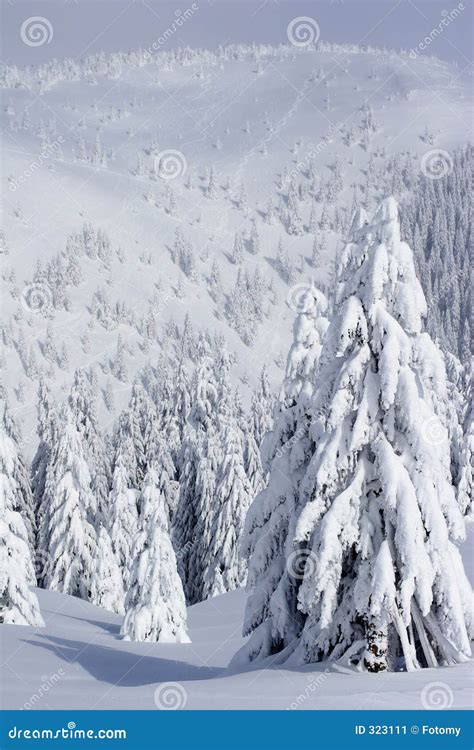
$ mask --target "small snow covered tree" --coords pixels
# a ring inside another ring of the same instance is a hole
[[[189,603],[196,603],[205,599],[204,577],[209,561],[209,551],[212,541],[217,475],[222,455],[218,432],[210,425],[201,440],[201,449],[196,465],[195,492],[196,490],[195,503],[196,523],[193,536],[187,542],[186,556],[189,561],[188,570],[193,571],[187,582],[188,598]]]
[[[76,426],[74,417],[69,409],[64,408],[61,415],[61,429],[58,433],[56,443],[53,448],[47,475],[45,491],[47,502],[47,559],[44,571],[44,587],[85,599],[90,599],[90,590],[96,552],[96,532],[89,520],[95,504],[91,488],[91,478],[83,448],[82,440]]]
[[[209,291],[212,298],[217,302],[222,299],[223,293],[223,289],[221,275],[218,263],[215,258],[212,264],[210,277],[209,280]]]
[[[270,386],[266,367],[264,366],[261,372],[258,385],[252,397],[251,410],[253,425],[253,432],[257,446],[260,448],[264,437],[271,428],[272,424],[272,415],[274,403],[273,395]]]
[[[165,426],[161,426],[155,407],[151,405],[145,432],[144,443],[147,467],[154,466],[159,478],[159,487],[167,512],[168,520],[171,524],[176,509],[179,493],[179,483],[175,481],[176,469],[172,457],[168,431]]]
[[[147,422],[149,413],[153,411],[154,407],[141,383],[135,381],[132,387],[132,391],[128,407],[123,414],[120,421],[118,441],[123,440],[127,443],[130,474],[133,488],[140,490],[146,471],[146,454],[144,442]]]
[[[125,360],[125,345],[122,338],[119,333],[117,341],[117,345],[114,359],[111,365],[112,371],[116,378],[120,381],[125,383],[128,379],[128,377]]]
[[[38,554],[38,560],[41,561],[47,551],[48,527],[48,514],[47,499],[45,492],[47,473],[50,462],[53,446],[56,442],[58,429],[57,408],[46,382],[42,379],[39,386],[38,395],[38,410],[37,430],[39,441],[38,447],[31,466],[31,480],[34,502],[35,517],[37,534],[36,539],[36,547]],[[38,586],[42,584],[43,565],[39,565],[37,571]]]
[[[459,472],[457,488],[459,506],[463,514],[474,516],[474,488],[473,476],[474,454],[474,405],[472,397],[473,393],[472,384],[472,380],[467,392],[468,409],[464,421],[464,432],[459,463]]]
[[[193,601],[193,581],[195,573],[191,565],[191,553],[195,538],[197,519],[198,495],[196,491],[197,467],[203,452],[203,445],[207,430],[213,425],[217,413],[218,389],[209,349],[209,345],[204,335],[201,335],[199,343],[199,361],[194,377],[192,392],[192,406],[183,439],[180,460],[180,494],[173,527],[173,542],[178,555],[180,573],[187,601]]]
[[[249,482],[251,499],[255,498],[258,493],[263,489],[263,470],[259,448],[256,442],[250,419],[243,432],[243,442],[244,464],[245,471]]]
[[[78,369],[75,373],[73,385],[69,397],[69,404],[78,432],[81,436],[83,443],[83,450],[91,477],[91,490],[95,502],[91,510],[89,521],[94,525],[104,521],[107,512],[106,507],[108,498],[110,479],[110,469],[107,455],[102,435],[99,428],[96,412],[96,401],[94,391],[91,382],[83,370]]]
[[[243,261],[244,251],[244,240],[241,232],[239,230],[235,235],[234,243],[233,248],[231,255],[231,261],[236,265],[241,265]]]
[[[177,569],[176,557],[170,540],[167,513],[158,485],[158,476],[154,468],[149,468],[144,483],[144,503],[140,544],[133,562],[130,588],[126,598],[126,613],[121,632],[127,640],[173,643],[187,643],[191,641],[186,632],[186,609],[183,588]]]
[[[205,598],[231,591],[243,585],[246,579],[246,562],[240,554],[240,540],[244,525],[245,518],[251,499],[251,488],[245,470],[241,440],[235,419],[230,419],[225,428],[223,446],[223,458],[219,468],[212,510],[213,519],[206,554],[203,594]]]
[[[463,661],[470,656],[471,592],[456,544],[464,535],[464,525],[451,482],[449,444],[441,410],[434,408],[437,392],[430,382],[430,372],[443,366],[442,357],[433,365],[436,348],[421,326],[427,307],[415,273],[410,247],[401,242],[396,201],[391,197],[382,202],[370,226],[359,211],[352,239],[344,251],[337,312],[324,339],[317,387],[310,400],[309,429],[290,433],[280,452],[289,457],[284,467],[275,453],[268,488],[254,501],[247,525],[247,548],[250,554],[249,581],[253,589],[246,612],[245,631],[253,635],[239,658],[256,659],[280,651],[282,661],[290,657],[300,663],[345,657],[371,672],[413,668]]]
[[[218,196],[218,186],[217,179],[215,171],[213,167],[211,167],[208,185],[206,190],[206,194],[209,199],[216,199]]]
[[[0,623],[35,626],[40,627],[44,625],[36,596],[29,587],[35,585],[35,573],[31,550],[29,545],[27,528],[19,511],[19,487],[16,479],[18,452],[18,445],[3,427],[0,433]]]
[[[54,331],[51,323],[48,323],[45,342],[44,342],[42,350],[43,355],[47,361],[51,364],[55,364],[57,362],[58,354],[55,342],[54,335]]]
[[[190,410],[190,388],[184,362],[185,353],[182,351],[175,365],[173,376],[173,387],[170,402],[170,419],[166,421],[163,425],[170,443],[169,446],[178,477],[180,469],[179,464],[179,458],[181,447]]]
[[[101,525],[97,539],[97,555],[91,581],[91,599],[92,603],[107,610],[112,611],[118,614],[124,614],[124,594],[122,576],[115,556],[113,551],[109,534],[105,527]]]
[[[253,255],[260,255],[260,240],[257,225],[255,220],[252,224],[252,227],[250,235],[250,249]]]
[[[14,460],[11,465],[12,471],[10,478],[12,485],[15,489],[12,509],[20,514],[26,528],[28,543],[32,554],[35,548],[36,526],[33,496],[30,481],[29,472],[22,454],[20,433],[17,425],[11,413],[7,399],[1,387],[0,396],[3,400],[0,424],[0,431],[9,442],[10,448],[13,452]]]
[[[108,528],[110,535],[113,549],[121,572],[124,585],[126,590],[130,579],[131,551],[132,543],[138,527],[138,517],[136,491],[133,485],[129,459],[134,457],[133,444],[128,430],[123,425],[117,438],[112,477],[112,488],[110,493],[108,506],[109,510]]]
[[[294,235],[302,235],[304,230],[304,226],[299,207],[299,200],[296,185],[292,182],[289,189],[288,198],[287,227],[288,233]]]

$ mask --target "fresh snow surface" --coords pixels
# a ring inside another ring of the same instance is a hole
[[[366,674],[331,664],[312,665],[299,669],[279,669],[268,661],[265,668],[252,668],[243,672],[232,672],[226,668],[231,658],[244,641],[240,634],[246,595],[240,590],[213,598],[188,609],[190,644],[166,644],[136,643],[122,640],[119,634],[121,617],[76,598],[50,591],[37,589],[37,594],[46,626],[42,629],[18,626],[2,627],[1,660],[3,664],[0,705],[2,709],[82,709],[159,710],[172,707],[190,709],[285,709],[293,710],[370,709],[423,709],[436,700],[436,691],[454,709],[470,709],[473,703],[472,663],[406,673]],[[474,583],[474,523],[469,523],[467,540],[463,548],[464,561],[470,580]]]

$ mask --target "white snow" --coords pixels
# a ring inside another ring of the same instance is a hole
[[[84,709],[157,710],[154,691],[170,682],[179,684],[187,694],[185,709],[356,709],[423,709],[421,691],[432,682],[444,683],[453,696],[452,708],[467,709],[473,705],[472,663],[434,669],[425,669],[410,673],[361,674],[345,668],[322,664],[297,669],[281,668],[268,662],[268,668],[233,672],[227,669],[230,659],[243,642],[240,632],[246,595],[243,589],[219,596],[188,609],[188,630],[192,644],[135,643],[119,639],[120,617],[76,598],[46,590],[36,590],[46,627],[40,629],[10,625],[2,628],[1,659],[3,663],[0,702],[1,709]],[[470,524],[471,551],[465,545],[471,564],[471,580],[474,580],[472,552],[474,537],[474,524]]]

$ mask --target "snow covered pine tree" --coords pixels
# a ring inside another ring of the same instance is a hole
[[[20,513],[24,513],[22,478],[18,471],[23,464],[18,443],[13,432],[8,428],[11,418],[4,400],[0,434],[0,623],[37,626],[41,628],[44,624],[40,613],[36,595],[28,588],[35,585],[35,572],[29,545],[27,527]]]
[[[276,660],[303,663],[341,659],[373,672],[434,666],[465,661],[470,655],[469,633],[472,628],[472,594],[456,544],[464,535],[464,524],[450,476],[449,442],[439,407],[435,408],[437,390],[430,377],[433,368],[443,367],[441,356],[428,334],[421,331],[427,305],[415,274],[411,250],[400,238],[397,204],[392,197],[382,201],[371,225],[360,208],[353,221],[352,238],[343,253],[337,312],[325,336],[315,391],[311,398],[308,428],[297,429],[298,402],[283,410],[275,427],[281,446],[274,456],[267,488],[256,498],[247,518],[245,547],[249,556],[249,585],[253,589],[248,600],[243,632],[252,636],[234,659],[234,663],[277,655]],[[446,439],[439,440],[439,430],[444,431]]]
[[[140,641],[189,643],[190,640],[186,632],[186,607],[183,589],[177,568],[177,563],[169,533],[168,511],[159,488],[159,478],[155,469],[150,466],[145,477],[141,498],[141,527],[135,540],[133,551],[135,556],[131,576],[131,584],[125,601],[126,613],[121,632],[125,639]]]

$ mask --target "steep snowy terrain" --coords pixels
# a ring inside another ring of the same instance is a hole
[[[297,183],[313,169],[317,187],[324,194],[339,156],[343,182],[336,205],[350,209],[354,191],[363,199],[369,161],[383,174],[390,158],[411,150],[416,171],[424,154],[434,147],[449,150],[468,139],[468,91],[458,70],[445,63],[393,53],[375,54],[343,48],[297,50],[290,48],[232,49],[218,54],[188,54],[167,63],[120,60],[111,63],[106,74],[82,68],[77,80],[53,80],[54,72],[40,85],[41,72],[26,77],[27,89],[5,75],[3,81],[2,143],[4,151],[3,190],[5,201],[2,283],[5,378],[14,413],[21,423],[29,456],[36,442],[34,422],[38,373],[44,372],[58,399],[67,397],[75,367],[94,367],[101,393],[109,379],[115,396],[115,414],[100,403],[102,425],[109,427],[127,400],[135,372],[148,361],[154,362],[167,340],[166,323],[172,318],[181,325],[187,311],[195,327],[221,331],[235,355],[234,378],[244,380],[244,394],[255,383],[263,363],[267,361],[275,387],[280,383],[294,315],[291,304],[294,286],[313,278],[329,285],[333,260],[344,236],[327,229],[327,246],[316,269],[310,265],[314,236],[308,229],[313,201],[302,195],[302,234],[289,234],[280,216],[268,222],[269,200],[277,214],[294,173]],[[230,260],[237,230],[245,234],[243,269],[251,275],[259,268],[266,285],[262,297],[264,316],[251,347],[246,345],[208,292],[213,260],[219,263],[224,299],[236,285],[238,267]],[[80,232],[85,223],[104,231],[112,244],[99,259],[85,254],[76,257],[81,277],[74,286],[67,277],[67,302],[58,304],[50,282],[34,281],[37,259],[44,266],[65,249],[70,235]],[[194,247],[195,267],[189,279],[172,256],[177,228]],[[276,262],[279,239],[295,267],[290,283],[281,278]],[[126,377],[119,381],[111,371],[119,335],[125,344]],[[96,291],[103,302],[105,293],[111,308],[125,304],[119,316],[99,322]],[[360,134],[367,104],[377,125],[368,145]],[[44,357],[48,323],[58,352],[56,361]],[[163,173],[162,153],[168,150],[179,151],[166,166],[178,173],[174,179]],[[252,255],[250,238],[253,224],[259,235],[260,252]],[[151,313],[156,328],[144,343],[144,322]],[[316,199],[316,221],[320,221],[325,201]],[[333,220],[334,204],[327,206]]]

